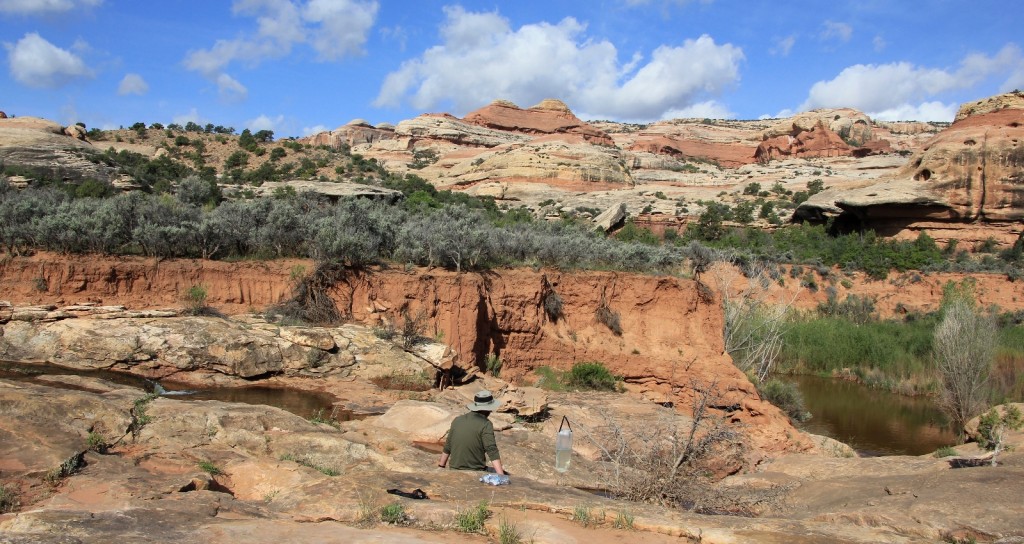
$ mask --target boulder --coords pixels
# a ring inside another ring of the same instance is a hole
[[[417,442],[440,443],[448,431],[453,419],[460,414],[445,406],[437,403],[407,400],[403,400],[396,403],[384,414],[374,420],[372,426],[394,430],[404,434],[411,441]]]
[[[64,128],[64,134],[75,139],[83,141],[87,141],[87,132],[84,126],[79,125],[75,124]]]
[[[626,203],[620,202],[608,208],[593,220],[594,224],[599,228],[606,232],[610,231],[620,224],[625,220],[627,214]]]

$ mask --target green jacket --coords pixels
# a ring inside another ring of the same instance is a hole
[[[453,469],[472,470],[486,470],[488,459],[492,461],[500,459],[499,451],[497,447],[492,423],[483,414],[471,411],[454,419],[451,425],[443,451],[449,455],[448,466]]]

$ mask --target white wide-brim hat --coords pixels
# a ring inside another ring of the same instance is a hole
[[[501,401],[494,399],[493,395],[490,391],[485,390],[477,392],[474,396],[474,403],[467,404],[467,408],[472,411],[493,411],[502,405]]]

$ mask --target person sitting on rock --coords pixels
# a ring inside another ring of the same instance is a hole
[[[495,399],[490,391],[483,390],[475,394],[473,403],[466,405],[470,412],[457,417],[452,422],[438,465],[443,469],[446,465],[453,469],[464,470],[489,470],[486,461],[490,460],[494,472],[500,475],[505,475],[500,458],[500,454],[495,439],[493,426],[488,418],[491,412],[501,406],[501,402]]]

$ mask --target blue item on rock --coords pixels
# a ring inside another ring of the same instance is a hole
[[[491,474],[487,474],[480,477],[480,481],[486,484],[491,485],[497,486],[502,485],[509,485],[510,483],[509,477],[507,475]]]

